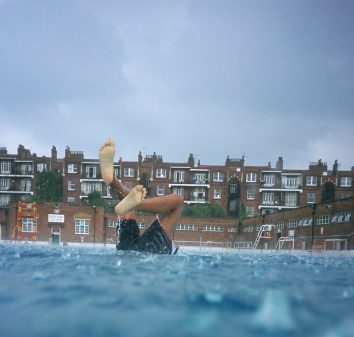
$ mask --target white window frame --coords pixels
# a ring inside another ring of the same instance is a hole
[[[32,218],[27,217],[23,217],[22,220],[22,232],[36,232],[35,227],[34,219]]]
[[[158,196],[162,196],[165,195],[165,185],[157,185],[157,194]]]
[[[269,187],[273,187],[275,184],[275,175],[273,174],[264,174],[263,178],[264,180],[264,186],[267,187],[265,186]]]
[[[86,176],[89,178],[96,178],[97,176],[97,170],[96,166],[86,166]]]
[[[307,176],[306,179],[306,186],[317,186],[318,182],[318,178],[315,176]]]
[[[340,180],[340,187],[351,187],[352,185],[352,178],[347,176],[345,177],[341,177]]]
[[[185,179],[185,171],[179,170],[175,171],[174,172],[174,182],[179,183],[184,183]]]
[[[202,226],[202,232],[224,232],[224,226],[220,225],[216,225],[206,224]]]
[[[67,173],[71,174],[75,174],[78,173],[78,165],[76,164],[68,164],[67,171]]]
[[[196,184],[205,184],[207,177],[206,173],[195,173],[194,178]]]
[[[134,177],[135,175],[135,169],[131,167],[125,167],[124,170],[124,177]]]
[[[23,163],[22,165],[21,163],[21,174],[26,175],[31,174],[33,173],[33,169],[32,164],[27,163]]]
[[[262,201],[263,205],[274,205],[274,192],[263,192],[262,195]]]
[[[316,193],[314,192],[308,192],[307,195],[307,203],[312,204],[314,204],[316,201]]]
[[[181,196],[184,197],[184,188],[182,187],[174,187],[173,190],[173,194],[176,194]]]
[[[13,164],[9,161],[1,161],[0,166],[0,173],[3,174],[10,174],[11,172],[12,165],[10,164]]]
[[[213,172],[213,181],[216,182],[223,182],[224,180],[224,172],[219,172],[220,171],[216,172]]]
[[[286,192],[285,197],[285,206],[290,206],[288,207],[297,206],[297,193],[295,192]]]
[[[176,224],[176,231],[198,231],[198,225],[196,224]]]
[[[89,235],[90,223],[90,219],[75,219],[75,234],[82,235]]]
[[[75,197],[70,196],[70,197],[67,198],[67,202],[70,203],[75,203],[76,201]]]
[[[68,191],[75,191],[76,187],[76,183],[74,181],[70,180],[68,180]]]
[[[10,202],[10,195],[8,194],[0,194],[0,206],[8,206]]]
[[[214,188],[213,195],[215,200],[216,199],[221,199],[221,188]]]
[[[37,172],[46,172],[47,170],[47,164],[45,163],[37,163]]]
[[[248,206],[246,206],[246,213],[247,217],[253,217],[254,215],[254,207]]]
[[[247,201],[248,200],[254,200],[255,198],[255,187],[253,186],[249,187],[248,187],[246,191],[247,196],[246,194]]]
[[[160,178],[161,179],[166,178],[167,172],[168,171],[164,168],[157,168],[156,171],[156,178]]]
[[[31,179],[21,179],[20,184],[20,190],[26,192],[30,192],[32,187],[32,183]]]
[[[4,177],[0,178],[0,190],[2,191],[6,191],[10,189],[10,180],[11,182],[10,178],[2,178]]]
[[[251,173],[247,173],[246,176],[246,182],[256,182],[257,178],[257,174],[253,172],[249,172]]]

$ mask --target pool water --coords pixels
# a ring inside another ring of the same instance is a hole
[[[172,256],[144,254],[135,252],[117,252],[111,248],[99,248],[2,244],[0,246],[0,336],[52,336],[73,336],[77,337],[106,336],[142,337],[201,336],[205,337],[228,336],[326,336],[346,337],[354,335],[354,257],[305,256],[281,254],[256,254],[233,251],[222,252],[182,250],[178,255]]]

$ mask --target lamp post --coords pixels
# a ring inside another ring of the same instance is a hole
[[[96,240],[96,205],[91,206],[93,207],[94,216],[93,223],[93,242],[95,246]]]
[[[313,250],[314,238],[314,231],[315,223],[316,207],[317,207],[316,204],[312,204],[312,218],[311,235],[311,251]]]

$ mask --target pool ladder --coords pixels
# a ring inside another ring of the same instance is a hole
[[[270,225],[268,224],[266,225],[262,225],[259,231],[255,241],[253,245],[253,249],[256,249],[261,238],[267,239],[271,239],[272,238],[270,232],[271,232],[274,225]]]

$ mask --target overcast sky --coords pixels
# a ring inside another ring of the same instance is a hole
[[[51,145],[56,145],[59,157],[64,157],[65,147],[84,152],[86,158],[98,158],[98,148],[110,135],[117,143],[117,155],[126,160],[136,160],[139,149],[144,154],[160,153],[165,161],[186,162],[191,152],[204,164],[224,164],[226,157],[239,158],[245,154],[246,165],[265,165],[269,162],[274,166],[277,158],[283,155],[285,168],[307,168],[309,163],[321,159],[331,166],[337,158],[341,169],[350,169],[354,162],[354,0],[243,0],[118,1],[80,0],[0,0],[0,146],[7,147],[9,153],[16,153],[18,144],[22,144],[38,155],[50,155]]]

